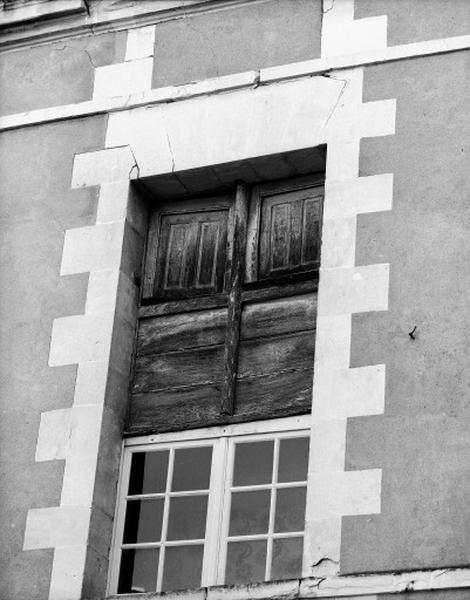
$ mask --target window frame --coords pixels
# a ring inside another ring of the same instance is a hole
[[[292,437],[300,437],[303,432],[310,438],[310,414],[263,421],[257,421],[198,429],[129,438],[124,440],[113,531],[108,582],[108,594],[117,594],[119,579],[121,552],[123,546],[129,546],[122,543],[126,511],[127,493],[132,457],[135,452],[143,452],[155,449],[162,450],[180,448],[200,447],[208,444],[213,447],[208,497],[201,580],[201,586],[224,585],[225,576],[233,474],[235,441],[245,437],[247,442],[268,439],[280,439]],[[163,553],[160,552],[157,591],[161,586],[163,571]],[[158,547],[162,542],[131,544],[132,547]],[[276,537],[300,537],[300,532],[285,532],[285,534],[275,534]],[[272,546],[273,533],[271,524],[270,529],[263,539],[270,540],[267,547]],[[270,554],[266,559],[266,572],[270,571]],[[266,489],[271,489],[276,483],[266,484]],[[273,520],[271,498],[270,521]],[[251,535],[237,536],[251,539]],[[305,540],[305,523],[302,534]],[[305,487],[309,484],[306,478]]]

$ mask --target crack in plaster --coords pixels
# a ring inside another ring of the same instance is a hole
[[[323,129],[327,126],[331,118],[335,112],[348,85],[349,85],[350,81],[346,79],[342,79],[338,77],[336,77],[331,73],[326,73],[321,76],[328,79],[331,79],[342,82],[342,87],[338,95],[338,97],[323,126]]]

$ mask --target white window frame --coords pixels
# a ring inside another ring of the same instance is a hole
[[[171,472],[171,464],[174,454],[171,450],[177,448],[200,447],[206,442],[213,447],[204,544],[201,586],[223,585],[225,573],[231,497],[232,491],[234,440],[241,437],[246,438],[247,442],[271,439],[275,434],[277,440],[304,432],[310,436],[311,415],[300,416],[261,421],[131,438],[124,440],[117,500],[108,584],[108,594],[117,594],[124,523],[127,498],[127,490],[133,453],[149,451],[153,448],[160,450],[170,449],[168,477]],[[272,545],[275,538],[305,536],[305,529],[301,532],[292,532],[273,534],[274,520],[273,504],[276,496],[275,491],[271,496],[270,519],[268,533],[250,536],[230,536],[230,539],[237,537],[244,540],[259,539],[267,539],[266,580],[270,577]],[[270,489],[284,486],[274,479],[271,484],[255,486],[247,486],[247,489]],[[163,572],[162,566],[164,553],[160,551],[157,590],[161,587]],[[273,471],[277,470],[279,442],[275,440],[274,452]],[[167,522],[168,501],[165,501],[163,523],[163,528]],[[143,544],[139,547],[152,547],[160,545],[156,544]],[[295,483],[286,483],[285,487],[295,487]],[[307,481],[299,485],[307,485]],[[205,493],[202,489],[197,493]],[[179,491],[177,495],[185,495]]]

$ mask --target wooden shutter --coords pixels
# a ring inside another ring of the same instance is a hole
[[[156,300],[174,300],[214,294],[223,291],[227,254],[227,227],[229,206],[223,198],[183,203],[179,202],[166,206],[155,212],[152,218],[147,259],[144,298]]]
[[[129,415],[126,429],[127,435],[143,434],[308,413],[311,408],[317,298],[315,273],[319,262],[323,188],[317,179],[303,178],[255,186],[248,215],[248,188],[240,182],[231,197],[180,202],[163,207],[152,216],[146,272],[147,297],[153,303],[141,308]],[[252,271],[244,273],[244,254]],[[252,285],[245,287],[246,277]]]
[[[318,270],[320,257],[322,208],[324,192],[322,182],[313,177],[303,178],[259,185],[254,188],[252,196],[248,246],[250,250],[247,262],[247,280],[252,283],[259,281],[293,278],[297,274],[314,272]]]

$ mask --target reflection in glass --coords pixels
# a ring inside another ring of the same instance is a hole
[[[251,540],[253,541],[233,542],[228,542],[225,582],[228,585],[263,581],[265,578],[266,556],[266,540]]]
[[[303,531],[305,526],[304,520],[305,518],[306,492],[306,487],[302,487],[278,489],[277,493],[275,517],[274,532],[286,532]]]
[[[187,546],[167,547],[165,551],[165,561],[163,575],[163,582],[162,587],[163,591],[170,590],[177,590],[200,587],[201,583],[202,564],[203,556],[203,545],[193,545]]]
[[[267,533],[269,522],[270,498],[271,490],[256,490],[258,491],[235,492],[232,495],[230,519],[229,535],[249,535]]]
[[[234,466],[233,485],[236,486],[272,483],[273,455],[274,441],[269,441],[247,443],[237,443],[235,446],[235,459]]]
[[[163,515],[163,507],[164,501],[162,497],[157,499],[129,500],[127,504],[123,541],[125,543],[157,542],[160,541]]]
[[[165,491],[166,483],[169,451],[153,451],[151,452],[139,452],[133,453],[132,458],[128,493],[130,495],[152,493],[160,493]]]
[[[209,489],[212,452],[212,447],[202,447],[200,448],[194,448],[176,449],[175,454],[174,467],[172,487],[172,491],[181,491]]]
[[[309,437],[302,437],[300,438],[295,438],[281,439],[279,450],[279,459],[278,482],[306,481],[307,477],[309,442]]]
[[[159,551],[158,547],[150,549],[125,549],[122,551],[120,573],[118,587],[118,593],[127,593],[152,592],[156,591]]]
[[[301,577],[302,567],[303,537],[296,538],[282,538],[273,540],[273,551],[271,577],[272,580],[281,579],[285,579]]]
[[[167,540],[174,540],[203,539],[205,535],[207,507],[207,495],[197,496],[171,497],[170,504],[168,525]]]

